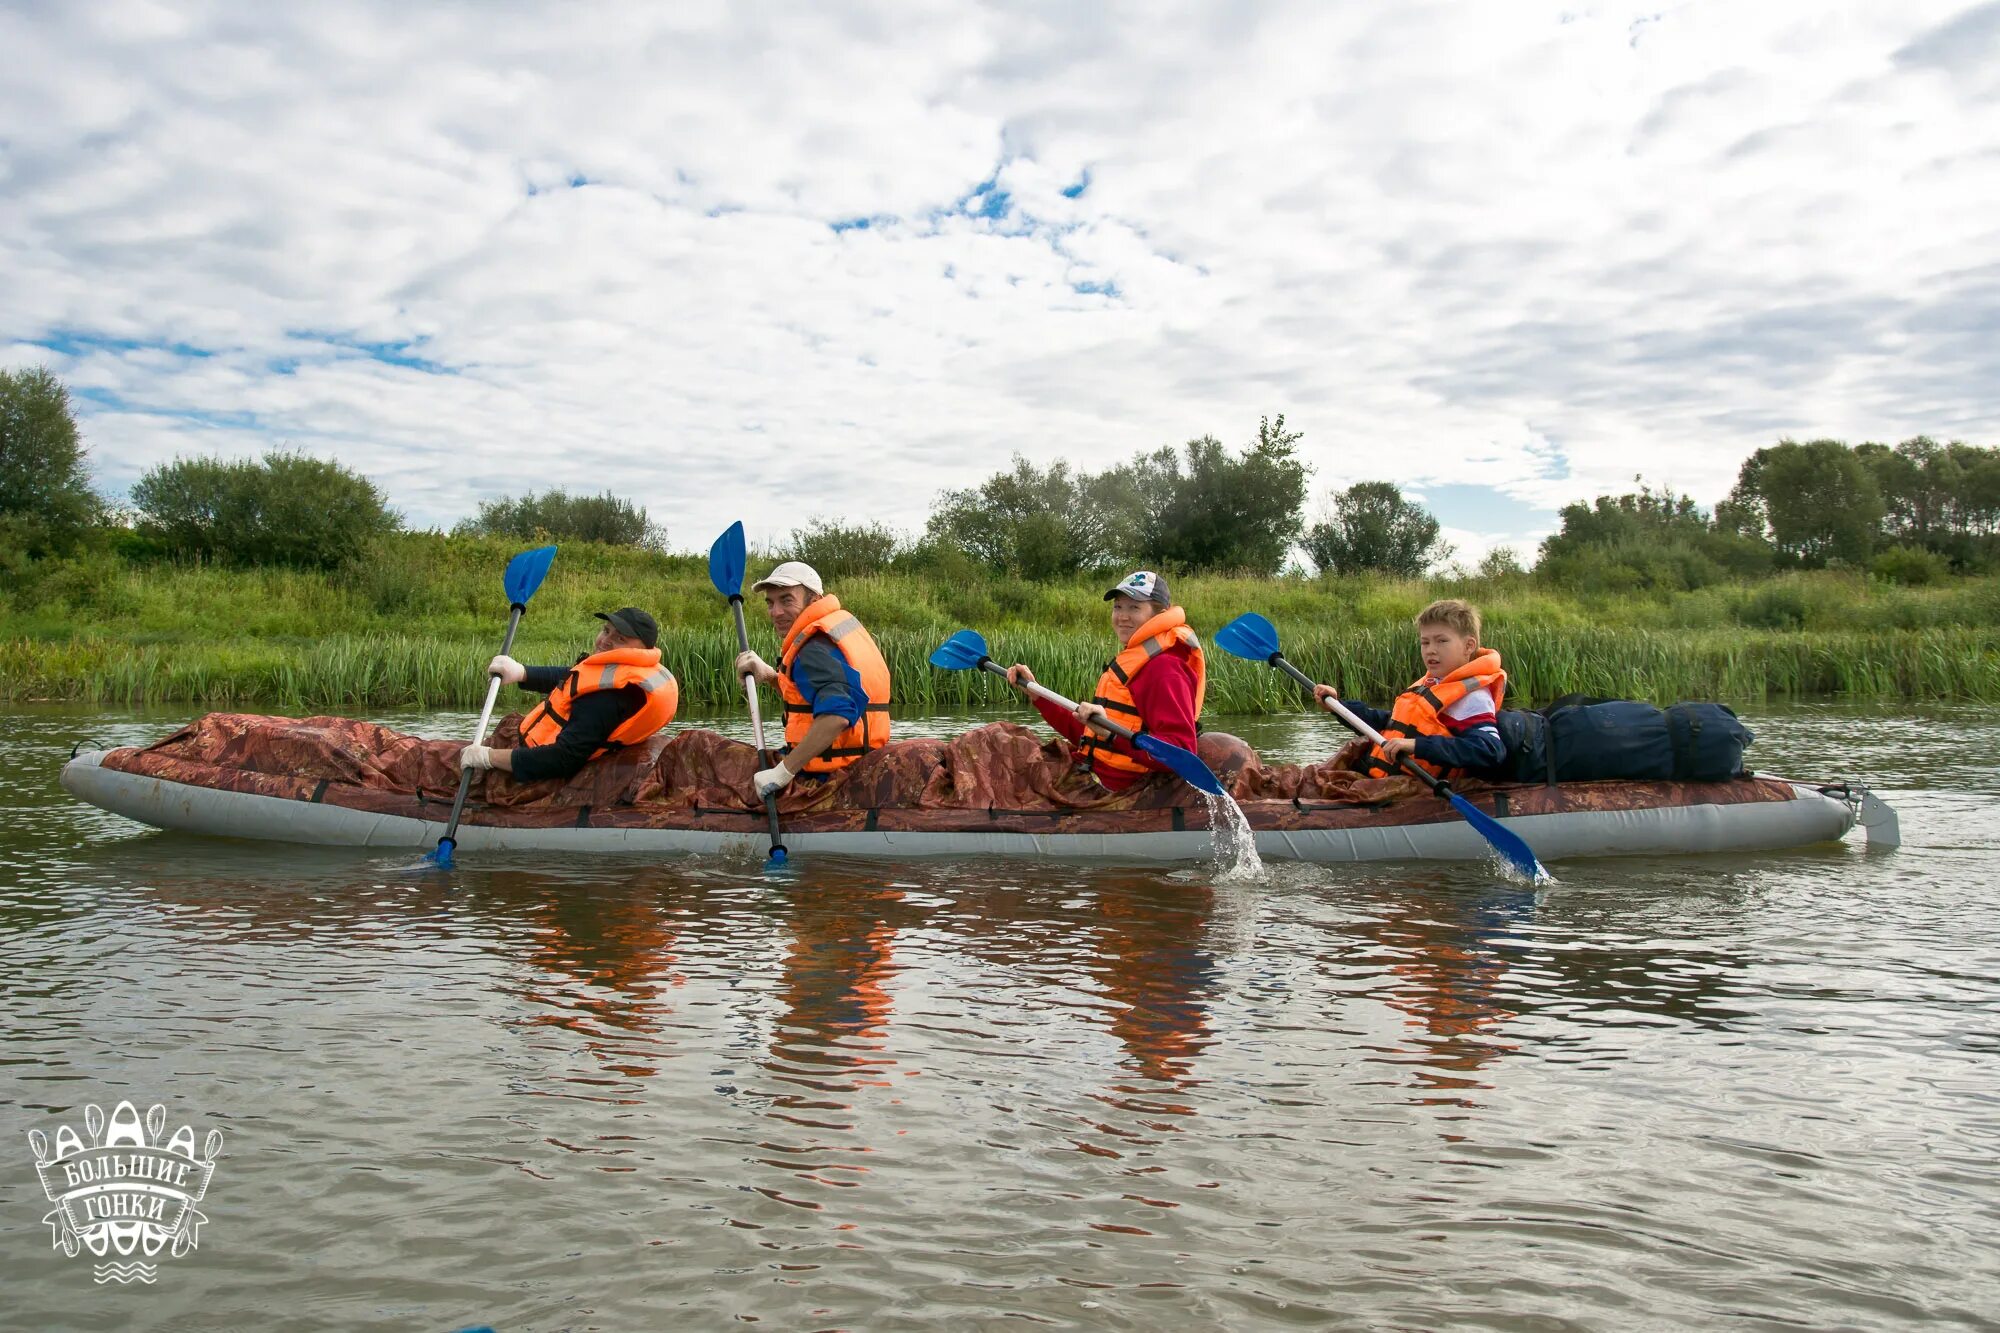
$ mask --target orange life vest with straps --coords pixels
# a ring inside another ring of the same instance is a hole
[[[1145,721],[1128,686],[1133,676],[1157,655],[1179,644],[1187,649],[1185,660],[1195,682],[1195,714],[1199,717],[1205,694],[1205,660],[1199,639],[1187,626],[1184,609],[1176,605],[1158,613],[1138,627],[1123,650],[1109,664],[1097,684],[1091,701],[1103,707],[1110,718],[1136,731],[1144,731]],[[1077,745],[1077,762],[1095,771],[1109,770],[1138,776],[1155,771],[1151,765],[1113,749],[1111,743],[1086,730]]]
[[[1483,687],[1490,692],[1496,713],[1502,705],[1507,679],[1498,650],[1487,648],[1439,681],[1425,675],[1397,697],[1392,706],[1390,722],[1381,729],[1385,737],[1412,737],[1451,734],[1441,715],[1466,695]],[[1386,776],[1399,771],[1378,746],[1373,746],[1361,770],[1370,777]],[[1441,776],[1439,766],[1412,757],[1413,762],[1432,774]]]
[[[656,734],[670,722],[677,710],[679,694],[677,679],[661,664],[660,650],[634,646],[592,653],[578,662],[555,689],[522,719],[521,743],[525,748],[552,744],[570,720],[574,699],[589,693],[635,686],[644,692],[645,704],[611,733],[607,743],[590,757],[595,758],[614,748],[637,744]]]
[[[831,773],[842,769],[870,751],[884,746],[890,738],[890,672],[875,642],[853,614],[844,610],[836,596],[822,595],[804,608],[782,642],[777,688],[784,705],[784,735],[788,749],[801,743],[814,722],[812,708],[789,675],[794,661],[812,635],[821,634],[859,678],[866,698],[862,719],[839,734],[829,748],[796,771],[803,773]]]

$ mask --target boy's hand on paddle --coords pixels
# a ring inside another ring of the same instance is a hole
[[[1075,715],[1079,723],[1096,735],[1108,737],[1113,734],[1107,725],[1108,715],[1101,705],[1086,701],[1078,704],[1075,710]]]
[[[1393,764],[1406,756],[1414,756],[1417,740],[1407,737],[1386,737],[1382,748],[1384,753]]]
[[[751,676],[760,684],[774,684],[777,678],[777,672],[754,651],[746,650],[738,655],[735,661],[735,673],[739,678],[746,675]]]
[[[1009,684],[1018,690],[1028,683],[1036,683],[1036,678],[1028,666],[1024,664],[1017,663],[1007,669],[1006,678]]]
[[[487,667],[488,675],[497,676],[505,683],[518,684],[525,679],[525,667],[510,656],[504,654],[494,656]]]
[[[1324,684],[1314,684],[1313,689],[1314,700],[1324,709],[1329,701],[1339,702],[1339,694],[1335,687]]]
[[[491,747],[479,744],[469,744],[462,749],[459,758],[461,768],[475,770],[487,770],[493,767],[492,751]]]

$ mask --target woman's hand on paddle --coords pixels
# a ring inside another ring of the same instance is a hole
[[[754,651],[746,650],[738,655],[734,664],[735,673],[738,677],[751,676],[760,684],[773,685],[777,678],[777,672]]]
[[[1316,702],[1324,709],[1329,701],[1340,702],[1338,690],[1334,687],[1324,684],[1315,684],[1313,688],[1313,695]]]
[[[487,670],[489,675],[499,677],[504,683],[519,684],[525,679],[525,667],[510,656],[501,653],[490,660]]]
[[[1036,678],[1028,666],[1024,664],[1017,663],[1007,669],[1006,678],[1010,685],[1020,691],[1027,683],[1036,683]]]
[[[1085,701],[1076,704],[1075,715],[1079,723],[1087,729],[1100,736],[1108,737],[1113,734],[1105,724],[1108,720],[1108,715],[1102,706],[1092,702]]]

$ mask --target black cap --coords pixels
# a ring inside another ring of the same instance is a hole
[[[593,613],[596,618],[606,621],[613,630],[622,635],[637,639],[647,648],[656,648],[659,630],[658,623],[652,615],[642,609],[628,606],[609,613],[599,612]]]
[[[1103,600],[1109,601],[1121,595],[1141,601],[1151,601],[1168,608],[1173,605],[1165,579],[1155,572],[1142,570],[1132,573],[1104,594]]]

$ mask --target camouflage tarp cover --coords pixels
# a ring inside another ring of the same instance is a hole
[[[1010,722],[995,722],[948,740],[921,738],[892,743],[824,783],[797,782],[782,794],[779,807],[787,828],[806,833],[852,830],[1136,833],[1208,826],[1205,800],[1183,782],[1163,775],[1108,796],[1072,767],[1063,744]],[[191,785],[443,821],[456,791],[461,741],[428,741],[361,720],[332,717],[296,719],[214,712],[145,749],[115,749],[102,759],[105,768]],[[756,833],[764,816],[749,787],[757,759],[752,747],[705,730],[686,729],[593,762],[568,782],[521,783],[500,772],[476,774],[464,819],[470,824],[514,827],[653,827]],[[1254,829],[1312,829],[1429,823],[1458,817],[1411,778],[1369,779],[1340,767],[1340,757],[1310,765],[1262,765],[1232,738],[1206,736],[1202,750],[1226,777],[1234,763],[1233,792]],[[1750,777],[1725,783],[1619,782],[1494,787],[1464,782],[1460,791],[1489,812],[1518,815],[1794,800],[1788,784]],[[500,723],[491,742],[506,747],[518,740],[518,714]]]

